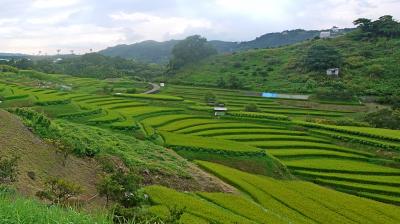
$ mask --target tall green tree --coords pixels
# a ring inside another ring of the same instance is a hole
[[[213,46],[207,42],[207,39],[202,37],[198,35],[193,35],[195,36],[190,36],[176,44],[173,49],[172,52],[173,57],[170,61],[169,66],[171,70],[176,70],[188,64],[193,63],[199,60],[203,59],[212,55],[217,54],[217,50]]]

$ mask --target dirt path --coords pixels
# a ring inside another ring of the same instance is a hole
[[[153,83],[149,83],[152,87],[152,89],[145,92],[142,94],[152,94],[156,93],[160,91],[160,86],[157,84]]]

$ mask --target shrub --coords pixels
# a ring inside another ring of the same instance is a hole
[[[45,183],[45,189],[42,191],[38,191],[36,194],[39,198],[48,200],[53,204],[58,204],[65,205],[68,200],[68,199],[78,196],[81,192],[82,194],[82,188],[74,183],[68,181],[60,178],[57,178],[53,177],[48,179]]]
[[[373,126],[379,128],[400,129],[400,109],[394,110],[387,109],[383,109],[376,112],[373,112],[366,115],[364,119]]]
[[[385,71],[382,65],[378,64],[374,64],[370,66],[369,66],[367,70],[368,75],[371,77],[379,77],[383,75]]]
[[[13,182],[15,182],[17,178],[18,173],[17,164],[19,159],[20,158],[15,156],[9,159],[0,157],[0,184],[5,184]]]
[[[206,103],[209,104],[214,104],[216,102],[216,98],[215,94],[212,93],[212,92],[208,92],[206,93],[204,98]]]
[[[258,112],[259,110],[257,105],[253,103],[249,104],[247,104],[244,109],[246,112]]]
[[[138,191],[139,187],[139,182],[137,177],[131,173],[126,174],[122,169],[118,169],[118,170],[110,175],[104,177],[100,183],[97,186],[100,196],[106,196],[107,204],[111,200],[115,201],[125,207],[133,207],[139,205],[140,199]]]
[[[11,66],[5,65],[0,65],[0,72],[8,72],[17,73],[20,71],[16,68]]]
[[[130,94],[134,94],[138,91],[134,88],[129,88],[131,89],[127,89],[126,92],[126,93]]]

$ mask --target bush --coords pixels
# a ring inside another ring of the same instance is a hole
[[[374,64],[370,66],[369,65],[367,72],[370,77],[379,77],[383,75],[385,71],[382,65],[378,64]]]
[[[374,112],[370,113],[365,116],[365,121],[372,125],[374,127],[379,128],[400,129],[400,109],[394,110],[387,109],[383,109],[376,112]]]
[[[0,184],[5,184],[15,182],[18,174],[17,163],[19,159],[20,158],[15,156],[9,159],[0,157]]]
[[[134,88],[129,88],[131,89],[127,89],[126,92],[126,93],[130,94],[134,94],[138,91]]]
[[[58,178],[53,177],[48,179],[45,183],[45,189],[42,191],[38,191],[36,194],[39,198],[48,200],[53,204],[57,204],[66,205],[67,202],[70,198],[78,196],[82,192],[82,188],[74,183],[68,181],[60,178]]]
[[[212,92],[208,92],[206,93],[204,98],[206,103],[209,104],[215,104],[216,100],[217,100],[215,94],[212,93]]]
[[[130,173],[126,174],[122,169],[118,169],[118,170],[110,175],[104,177],[100,183],[97,186],[100,196],[105,196],[108,204],[109,200],[113,200],[113,201],[117,202],[126,208],[131,207],[137,206],[141,200],[138,191],[139,187],[139,183],[138,178],[134,175]]]
[[[247,104],[244,109],[246,112],[258,112],[259,110],[257,105],[253,103],[249,104]]]
[[[8,72],[17,73],[20,71],[16,68],[11,66],[5,65],[0,65],[0,72]]]

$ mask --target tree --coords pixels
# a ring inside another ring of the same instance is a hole
[[[364,120],[370,124],[374,127],[379,128],[400,129],[400,110],[397,110],[383,109],[378,111],[370,113],[365,116]]]
[[[384,72],[385,71],[382,65],[380,64],[374,64],[368,67],[368,73],[370,77],[377,77],[381,76]]]
[[[120,169],[108,176],[105,176],[101,182],[97,186],[100,195],[105,196],[108,204],[109,200],[115,201],[119,203],[125,207],[129,207],[138,206],[140,199],[137,191],[139,188],[139,182],[136,176],[130,173],[126,174]]]
[[[372,21],[369,19],[364,18],[360,18],[354,21],[353,24],[357,26],[360,32],[356,33],[355,37],[359,39],[368,39],[376,37],[383,37],[392,38],[400,36],[400,23],[393,19],[393,16],[389,15],[384,15],[386,16],[381,16],[378,20],[374,21]]]
[[[329,46],[323,45],[313,45],[308,51],[305,58],[304,63],[308,70],[315,71],[324,71],[329,68],[334,68],[339,67],[342,65],[343,61],[341,54],[334,48]]]
[[[360,18],[356,20],[352,23],[356,26],[362,30],[362,31],[367,32],[371,32],[372,30],[372,23],[370,19],[364,18]]]
[[[0,157],[0,184],[5,184],[14,182],[17,180],[18,170],[17,164],[19,159],[19,157],[15,156],[11,158],[8,158],[10,159]]]
[[[228,87],[232,89],[241,89],[243,86],[239,79],[234,75],[230,75],[228,81]]]
[[[226,85],[225,81],[223,77],[219,77],[216,84],[217,84],[217,87],[221,88],[225,88],[226,86]]]
[[[196,62],[212,55],[217,54],[217,50],[211,45],[207,41],[207,39],[202,37],[198,35],[193,35],[195,36],[190,36],[176,44],[172,50],[172,59],[170,60],[169,67],[172,70],[176,70],[188,64]]]
[[[56,148],[56,153],[62,155],[62,165],[65,167],[69,156],[73,153],[73,148],[68,145],[64,144],[63,142],[58,139],[49,139],[50,142],[53,143]]]
[[[82,194],[82,188],[74,183],[68,181],[60,178],[52,177],[45,182],[45,189],[42,191],[37,192],[36,194],[39,198],[48,200],[53,204],[61,204],[65,205],[68,200],[68,199],[78,196],[81,192]]]
[[[251,112],[258,112],[259,110],[257,105],[253,103],[249,103],[251,104],[247,104],[244,109],[246,110],[244,111]]]
[[[208,104],[214,104],[216,102],[216,98],[215,94],[214,94],[211,92],[207,92],[204,99],[206,100],[204,101]]]

